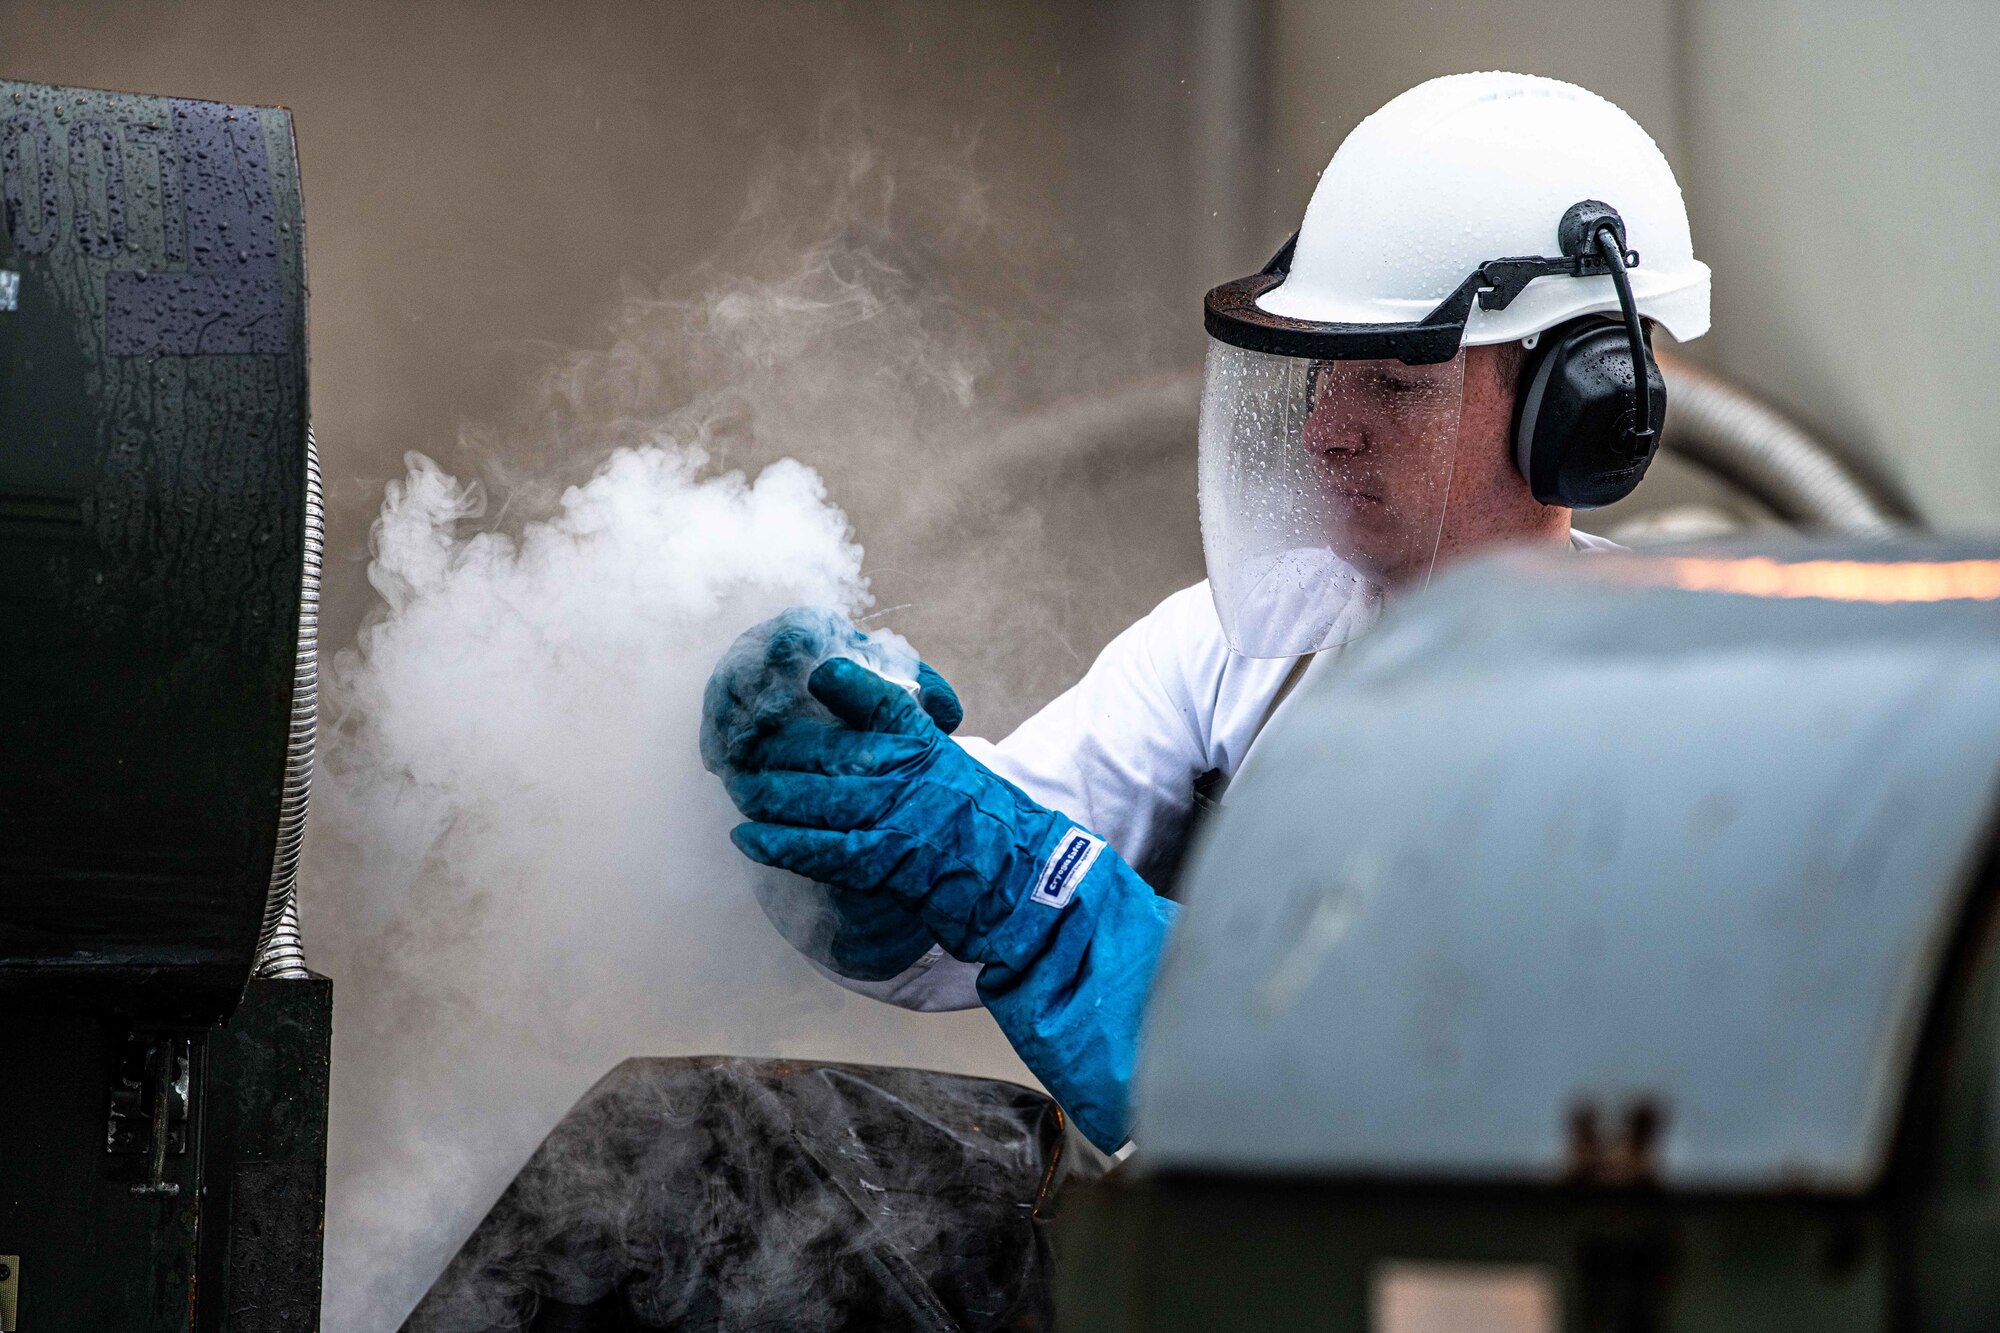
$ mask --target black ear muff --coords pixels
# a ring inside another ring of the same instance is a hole
[[[1591,510],[1627,497],[1638,485],[1655,453],[1666,410],[1665,384],[1650,349],[1650,330],[1645,344],[1644,369],[1651,393],[1636,396],[1633,351],[1626,324],[1613,317],[1591,316],[1545,333],[1523,371],[1524,386],[1514,411],[1515,462],[1539,503]],[[1643,429],[1635,419],[1635,396],[1651,410]]]

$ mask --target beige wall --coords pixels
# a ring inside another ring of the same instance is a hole
[[[733,0],[727,4],[650,4],[613,0],[293,0],[250,6],[234,0],[0,0],[0,78],[291,106],[299,135],[309,227],[313,402],[330,492],[329,571],[321,642],[339,648],[376,597],[363,578],[368,524],[407,449],[433,453],[448,469],[479,469],[460,432],[481,431],[481,450],[534,475],[552,460],[523,454],[537,377],[569,349],[604,347],[625,291],[687,297],[738,271],[767,277],[811,243],[871,254],[909,274],[914,295],[986,356],[973,407],[997,415],[1200,357],[1201,246],[1189,126],[1231,116],[1227,79],[1197,79],[1194,0],[1023,0],[1003,6],[939,5],[923,0]],[[886,461],[807,441],[801,455],[821,469],[878,561],[884,604],[938,600],[934,589],[897,584],[911,560],[887,536],[900,506]],[[994,724],[1067,683],[1103,639],[1166,590],[1154,580],[1105,605],[1086,592],[1055,616],[1067,645],[1048,671],[1020,683]],[[863,168],[884,202],[874,215],[844,218],[835,198]],[[1171,522],[1193,532],[1191,484],[1173,497]],[[739,225],[760,192],[771,215],[753,236]],[[582,440],[574,451],[589,465],[609,446]],[[667,392],[633,412],[679,405]]]
[[[1674,73],[1676,36],[1672,0],[1543,0],[1535,4],[1466,0],[1387,4],[1371,0],[1272,0],[1273,166],[1267,207],[1271,229],[1280,241],[1296,224],[1318,174],[1346,134],[1359,120],[1398,93],[1428,78],[1470,70],[1510,69],[1577,82],[1620,103],[1647,127],[1678,169],[1682,168],[1680,122]]]
[[[1570,79],[1612,96],[1652,130],[1687,186],[1698,248],[1716,268],[1716,330],[1690,350],[1717,362],[1894,479],[1934,521],[1967,522],[2000,516],[2000,474],[1979,413],[2000,330],[1981,235],[2000,212],[2000,104],[1978,86],[2000,51],[2000,5],[1973,0],[1518,0],[1035,0],[1001,6],[748,0],[727,6],[372,0],[304,0],[249,8],[219,0],[0,0],[0,76],[291,104],[298,116],[311,224],[315,409],[334,487],[329,642],[343,642],[373,596],[361,577],[367,519],[406,448],[454,459],[462,427],[512,420],[525,376],[559,349],[602,344],[623,282],[652,287],[716,256],[773,160],[832,136],[876,135],[910,164],[965,163],[991,207],[977,272],[918,243],[963,301],[1029,352],[1002,346],[979,393],[999,413],[1199,358],[1198,293],[1262,260],[1296,224],[1319,169],[1357,119],[1416,81],[1461,69],[1508,67]],[[1139,515],[1174,551],[1160,573],[1105,572],[1101,550],[1050,560],[1033,593],[1061,619],[1062,666],[1021,684],[1019,701],[1045,696],[1170,581],[1197,573],[1189,468]],[[873,519],[883,476],[849,459],[813,455],[888,566],[908,564]],[[1968,257],[1948,266],[1939,217],[1964,229]],[[884,578],[888,602],[920,600]]]
[[[1878,468],[1937,526],[2000,524],[2000,449],[1992,423],[1996,361],[2000,361],[2000,267],[1992,259],[1992,238],[2000,221],[2000,101],[1993,89],[2000,58],[2000,6],[1979,0],[1685,0],[1684,126],[1696,172],[1690,187],[1701,247],[1716,272],[1714,352],[1719,362]]]

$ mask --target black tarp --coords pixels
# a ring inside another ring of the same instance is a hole
[[[915,1070],[792,1061],[701,1058],[628,1060],[602,1079],[552,1131],[405,1323],[405,1333],[605,1333],[615,1330],[1043,1330],[1052,1326],[1049,1247],[1042,1212],[1068,1167],[1063,1114],[1046,1096],[1005,1082]]]

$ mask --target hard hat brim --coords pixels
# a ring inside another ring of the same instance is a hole
[[[1411,365],[1448,361],[1464,346],[1512,341],[1589,314],[1618,308],[1603,260],[1588,255],[1507,257],[1484,262],[1423,316],[1411,321],[1315,321],[1270,310],[1261,299],[1286,283],[1296,236],[1258,273],[1213,287],[1204,300],[1205,330],[1219,341],[1251,351],[1319,360],[1399,360]],[[1708,328],[1709,276],[1706,266],[1695,262],[1690,273],[1668,275],[1664,284],[1643,268],[1637,251],[1625,254],[1643,317],[1660,321],[1678,341],[1700,336]],[[1573,292],[1551,302],[1538,278],[1576,279]]]

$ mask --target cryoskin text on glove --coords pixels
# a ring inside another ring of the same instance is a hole
[[[835,659],[814,669],[807,686],[832,719],[795,717],[759,740],[728,785],[731,797],[750,820],[731,835],[750,858],[856,893],[886,894],[910,908],[953,956],[983,964],[979,992],[1022,1058],[1098,1145],[1111,1150],[1123,1142],[1143,1004],[1176,912],[1101,840],[1065,816],[1040,805],[952,743],[908,694],[855,663]]]

